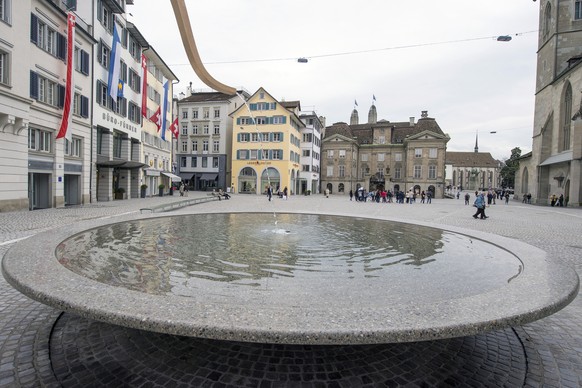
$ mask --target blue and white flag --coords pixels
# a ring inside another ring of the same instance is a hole
[[[168,103],[168,95],[169,81],[168,79],[164,85],[164,92],[162,122],[162,129],[161,138],[166,141],[165,136],[167,122],[166,117],[167,119]]]
[[[120,66],[121,44],[117,29],[115,25],[114,26],[112,48],[110,55],[110,59],[108,79],[108,93],[115,103],[117,101],[119,84],[120,74]]]

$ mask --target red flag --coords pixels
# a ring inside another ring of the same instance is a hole
[[[144,54],[143,53],[141,58],[142,64],[142,69],[143,73],[142,80],[142,116],[147,118],[147,60]]]
[[[159,106],[158,108],[154,114],[150,117],[150,120],[156,124],[158,131],[160,130],[162,122],[161,124],[162,119],[161,116],[161,110]]]
[[[67,53],[67,62],[66,81],[65,94],[62,119],[59,131],[56,137],[57,140],[64,137],[71,142],[72,138],[71,133],[73,131],[68,130],[72,120],[71,111],[74,85],[73,74],[73,67],[74,57],[73,59],[75,40],[75,26],[76,22],[74,14],[70,13],[68,15]]]
[[[179,133],[178,122],[178,118],[176,118],[171,125],[169,129],[173,133],[176,138],[178,138]]]

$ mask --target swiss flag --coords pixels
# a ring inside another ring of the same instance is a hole
[[[173,133],[176,138],[178,138],[179,133],[178,122],[178,118],[176,118],[171,125],[169,129]]]
[[[154,122],[156,124],[158,131],[159,131],[162,125],[161,110],[161,109],[159,106],[158,108],[154,114],[150,117],[150,121]]]

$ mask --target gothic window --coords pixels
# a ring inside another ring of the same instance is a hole
[[[569,150],[570,148],[570,135],[572,115],[572,88],[570,83],[568,83],[564,94],[562,106],[563,115],[562,118],[562,126],[560,136],[560,151]]]

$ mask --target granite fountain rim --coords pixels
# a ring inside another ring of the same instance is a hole
[[[477,238],[514,253],[524,264],[523,273],[507,286],[482,294],[437,302],[421,301],[413,306],[387,302],[382,308],[362,308],[355,312],[353,308],[338,308],[298,311],[285,307],[251,306],[233,303],[226,304],[216,300],[193,300],[189,297],[152,295],[107,285],[76,274],[62,266],[55,257],[55,249],[62,241],[88,229],[130,221],[198,214],[210,214],[200,207],[183,209],[169,214],[130,214],[119,217],[84,221],[65,227],[41,233],[16,244],[6,253],[2,262],[2,273],[10,284],[24,294],[42,303],[92,319],[148,331],[204,338],[250,342],[301,344],[359,344],[409,342],[464,336],[528,323],[552,314],[567,306],[578,295],[579,279],[574,269],[557,258],[552,258],[543,250],[520,241],[489,233],[433,223],[405,220],[385,215],[353,214],[347,211],[289,210],[277,213],[328,215],[381,220],[435,228]],[[250,211],[241,209],[209,213],[274,213],[270,210]]]

